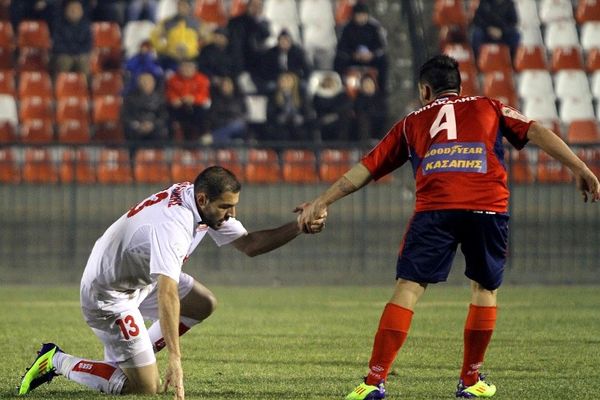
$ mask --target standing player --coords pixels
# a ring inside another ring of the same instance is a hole
[[[241,185],[232,173],[222,167],[209,167],[199,174],[193,185],[188,182],[177,184],[151,196],[134,207],[112,224],[96,243],[88,260],[81,283],[81,306],[86,321],[105,346],[104,361],[92,361],[69,355],[52,343],[43,344],[38,356],[22,380],[18,394],[23,395],[59,375],[97,390],[112,394],[155,394],[161,391],[159,374],[154,353],[165,346],[169,352],[164,389],[171,385],[175,390],[175,399],[184,400],[184,389],[179,336],[206,318],[213,312],[216,301],[211,291],[182,271],[182,265],[207,234],[220,246],[230,243],[236,248],[251,257],[276,249],[298,236],[302,231],[298,221],[288,223],[278,228],[248,233],[241,223],[235,219],[235,207],[238,203]],[[321,231],[323,224],[323,218],[312,224],[311,231]],[[144,319],[150,319],[155,322],[146,330]]]
[[[502,281],[508,241],[508,201],[507,176],[503,160],[503,136],[519,150],[530,140],[570,169],[586,202],[590,194],[592,202],[600,199],[600,185],[596,177],[559,137],[549,130],[496,100],[483,97],[459,97],[461,82],[457,62],[448,56],[435,56],[420,68],[419,94],[423,107],[398,122],[374,149],[327,190],[304,209],[301,218],[305,231],[310,232],[309,224],[315,215],[321,215],[331,204],[368,184],[373,179],[379,179],[410,160],[416,178],[416,207],[403,241],[397,263],[397,279],[394,292],[383,312],[375,338],[367,377],[345,399],[382,399],[385,395],[384,384],[390,368],[408,333],[415,304],[429,284],[446,280],[459,243],[466,260],[465,275],[471,280],[472,296],[464,331],[464,357],[456,397],[492,397],[496,390],[495,386],[485,381],[479,371],[496,322],[496,292]]]

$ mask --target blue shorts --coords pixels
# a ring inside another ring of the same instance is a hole
[[[420,283],[435,283],[447,280],[459,242],[466,261],[465,275],[470,279],[477,282],[490,291],[498,288],[502,282],[508,246],[508,214],[490,213],[459,210],[442,210],[415,213],[406,232],[397,262],[397,279],[404,279]]]

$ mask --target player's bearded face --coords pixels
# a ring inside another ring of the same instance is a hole
[[[209,201],[207,197],[200,198],[198,199],[199,211],[203,223],[214,229],[218,229],[227,220],[231,217],[235,217],[235,207],[239,200],[239,193],[226,192],[217,198]]]

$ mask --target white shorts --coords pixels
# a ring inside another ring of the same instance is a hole
[[[155,359],[152,344],[145,324],[146,320],[154,321],[158,320],[158,294],[157,285],[153,284],[141,290],[137,291],[126,299],[118,299],[112,304],[101,308],[93,309],[82,307],[82,311],[86,322],[104,345],[104,361],[123,364],[127,367],[140,367],[155,363]],[[183,298],[193,289],[194,279],[189,275],[182,272],[179,279],[179,299]],[[81,297],[86,296],[86,289],[82,288]],[[82,300],[83,305],[90,303]]]

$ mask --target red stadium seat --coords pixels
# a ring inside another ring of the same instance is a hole
[[[10,70],[14,68],[14,54],[13,50],[0,47],[0,69],[5,70]]]
[[[241,181],[245,180],[244,172],[244,168],[239,155],[238,151],[231,149],[218,149],[215,154],[215,162],[219,165],[229,170]]]
[[[464,4],[462,0],[436,0],[434,5],[433,16],[433,22],[436,26],[453,25],[466,26],[467,21]]]
[[[22,122],[32,119],[44,120],[52,122],[53,120],[52,99],[35,96],[23,98],[20,103],[19,118]]]
[[[283,151],[282,155],[283,169],[282,168],[284,182],[289,183],[314,183],[319,181],[316,165],[316,158],[314,152],[311,150],[289,149]]]
[[[593,73],[595,71],[600,70],[600,48],[592,48],[587,55],[586,60],[586,69],[589,73]]]
[[[566,47],[564,48],[558,48],[552,53],[551,70],[555,72],[559,70],[566,69],[583,69],[583,65],[581,53],[579,47]]]
[[[589,21],[600,21],[600,2],[597,0],[579,0],[577,5],[576,14],[576,19],[579,24],[582,24]]]
[[[34,96],[51,99],[53,97],[52,82],[50,76],[47,72],[29,71],[24,71],[19,74],[18,94],[21,99],[28,97]]]
[[[90,131],[89,124],[84,121],[78,120],[67,120],[63,122],[58,124],[58,141],[62,143],[69,144],[86,144],[90,142]]]
[[[110,144],[121,144],[125,142],[125,136],[123,127],[120,121],[112,122],[99,124],[95,125],[92,140],[97,143]]]
[[[21,178],[19,168],[13,150],[8,148],[0,148],[0,182],[5,183],[16,183],[20,182]]]
[[[92,97],[111,95],[109,96],[116,96],[120,95],[123,89],[123,78],[120,72],[103,72],[92,75]]]
[[[10,50],[14,50],[15,46],[14,34],[11,23],[10,21],[0,21],[0,48]]]
[[[19,49],[19,55],[17,61],[17,67],[19,71],[36,71],[34,72],[42,71],[49,72],[49,54],[48,50],[39,48],[31,47],[24,47]]]
[[[16,93],[15,86],[15,76],[14,71],[10,70],[0,70],[0,94],[5,94],[10,95],[14,97]]]
[[[567,142],[571,144],[578,144],[587,143],[600,144],[600,130],[598,126],[598,122],[595,120],[575,120],[569,124],[567,135]]]
[[[20,22],[18,28],[18,48],[29,47],[39,48],[47,50],[51,48],[50,34],[47,23],[42,20],[26,20]]]
[[[277,153],[271,149],[249,149],[247,156],[248,156],[245,171],[246,178],[248,182],[264,184],[276,183],[281,180],[281,170]]]
[[[120,49],[108,48],[96,48],[92,50],[90,61],[90,71],[94,74],[105,71],[117,71],[121,69],[122,63],[122,53]]]
[[[47,120],[35,119],[30,119],[22,122],[20,126],[20,140],[25,143],[48,143],[53,141],[54,137],[53,127],[51,123]]]
[[[103,148],[100,152],[99,160],[97,168],[97,178],[99,183],[110,184],[127,184],[132,183],[133,179],[131,171],[130,159],[128,151],[123,149]]]
[[[581,148],[575,152],[581,160],[582,159],[596,176],[600,176],[600,148],[596,146],[592,147]]]
[[[213,24],[219,26],[226,26],[228,19],[228,17],[225,11],[224,5],[222,0],[197,0],[195,3],[194,15],[203,22]]]
[[[119,121],[120,117],[122,98],[115,96],[100,96],[98,97],[94,97],[93,102],[93,123],[97,124],[106,123],[115,123]]]
[[[174,152],[171,167],[171,173],[172,179],[176,182],[184,182],[186,181],[193,182],[198,174],[210,164],[205,162],[207,161],[202,159],[198,151],[196,150],[176,149]]]
[[[475,59],[472,48],[469,44],[465,43],[448,43],[443,48],[443,54],[447,55],[453,58],[460,64],[466,63],[473,64],[475,63]]]
[[[545,53],[545,49],[541,46],[530,46],[520,45],[516,52],[515,59],[515,70],[519,72],[530,69],[547,69],[547,63]]]
[[[10,121],[4,120],[0,122],[0,143],[4,143],[17,141],[17,136],[15,131],[16,129]]]
[[[171,180],[170,169],[166,161],[165,153],[163,149],[138,149],[135,154],[134,159],[134,177],[137,183],[160,184],[169,183]]]
[[[526,148],[520,151],[516,149],[511,149],[507,152],[510,157],[509,168],[508,174],[510,182],[519,183],[523,183],[528,184],[534,182],[534,175],[531,167],[529,161],[528,154]]]
[[[325,149],[320,152],[319,173],[320,180],[329,183],[334,182],[338,179],[352,167],[354,163],[352,159],[352,154],[350,150]]]
[[[121,37],[121,31],[119,25],[115,22],[106,22],[92,22],[93,46],[95,48],[106,48],[121,49],[122,38]]]
[[[507,45],[491,43],[481,45],[479,57],[477,61],[479,70],[484,73],[496,71],[512,71],[511,58],[509,48]]]
[[[90,119],[89,116],[89,105],[87,99],[83,99],[75,97],[65,97],[57,100],[56,113],[56,122],[60,124],[70,120],[77,120],[86,125],[89,124]]]
[[[75,97],[88,100],[89,95],[86,75],[82,73],[66,72],[59,72],[56,78],[55,85],[55,96],[57,100],[66,97]]]
[[[230,16],[231,18],[244,14],[246,11],[248,0],[233,0],[231,1],[230,12]]]
[[[32,183],[57,183],[59,179],[58,172],[55,164],[52,159],[50,150],[46,148],[25,148],[24,162],[22,170],[22,178],[23,182]]]
[[[537,178],[538,182],[545,183],[566,183],[571,182],[572,176],[564,166],[559,162],[553,159],[543,151],[540,151],[538,157]]]
[[[496,72],[491,72],[484,75],[484,84],[483,91],[484,95],[490,97],[498,99],[503,103],[514,107],[518,107],[518,100],[512,77],[512,73],[507,73],[500,71],[494,71]]]
[[[459,64],[459,69],[461,78],[461,82],[462,90],[461,94],[467,96],[480,95],[480,90],[479,79],[476,66],[473,64],[467,63]]]
[[[74,149],[67,149],[63,152],[59,172],[61,182],[66,183],[93,184],[97,182],[95,165],[91,161],[90,156],[86,150],[86,149],[80,148]]]

